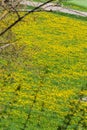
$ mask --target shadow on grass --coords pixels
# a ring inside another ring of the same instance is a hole
[[[61,12],[50,12],[56,15],[60,15],[72,18],[84,21],[87,21],[87,17],[79,16],[77,16],[73,14],[69,14]]]

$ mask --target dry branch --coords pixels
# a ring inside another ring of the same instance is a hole
[[[47,0],[49,1],[45,2],[31,10],[26,13],[22,16],[20,17],[13,23],[9,26],[3,31],[0,33],[0,37],[1,36],[4,34],[10,29],[14,26],[24,18],[31,13],[35,12],[36,11],[42,7],[43,6],[55,0]]]
[[[1,45],[0,50],[2,50],[6,48],[12,44],[6,44],[2,46]]]

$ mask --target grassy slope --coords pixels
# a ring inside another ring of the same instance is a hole
[[[73,0],[69,0],[71,1],[63,2],[64,6],[74,9],[78,10],[85,11],[87,12],[87,1],[86,0],[84,1],[80,0],[82,1],[78,0],[79,1]]]
[[[79,99],[87,95],[86,76],[87,76],[86,67],[87,63],[86,59],[87,55],[87,30],[86,28],[87,22],[85,21],[74,19],[56,14],[46,13],[42,13],[37,13],[27,17],[23,22],[15,27],[14,30],[16,33],[16,37],[21,39],[20,40],[17,45],[6,50],[1,53],[0,60],[0,109],[1,117],[0,126],[1,130],[3,129],[10,130],[21,130],[21,128],[25,127],[25,130],[58,130],[62,129],[63,130],[68,129],[66,130],[77,129],[86,129],[87,125],[86,115],[86,111],[87,103],[83,102],[79,102]]]
[[[70,2],[84,7],[87,7],[87,0],[70,0]]]

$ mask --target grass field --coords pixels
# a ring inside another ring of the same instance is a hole
[[[63,2],[64,5],[70,8],[78,10],[85,11],[87,12],[87,0],[68,0],[67,2]]]
[[[16,34],[15,35],[16,38],[20,39],[16,44],[4,50],[0,54],[0,130],[87,130],[87,102],[79,100],[87,96],[87,83],[86,79],[87,75],[87,43],[87,21],[70,17],[52,13],[48,13],[44,12],[40,13],[32,14],[25,19],[20,23],[13,28],[13,30]]]
[[[70,2],[75,4],[78,5],[82,6],[87,8],[87,0],[70,0]]]

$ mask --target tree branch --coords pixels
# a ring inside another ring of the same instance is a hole
[[[13,23],[9,26],[3,31],[0,33],[0,37],[1,36],[14,26],[24,18],[31,13],[35,12],[36,11],[41,7],[47,4],[48,3],[52,2],[53,1],[55,0],[47,0],[49,1],[45,2],[42,4],[29,11],[22,16],[20,17]]]
[[[2,50],[6,48],[12,44],[6,44],[2,46],[1,45],[0,50]]]

